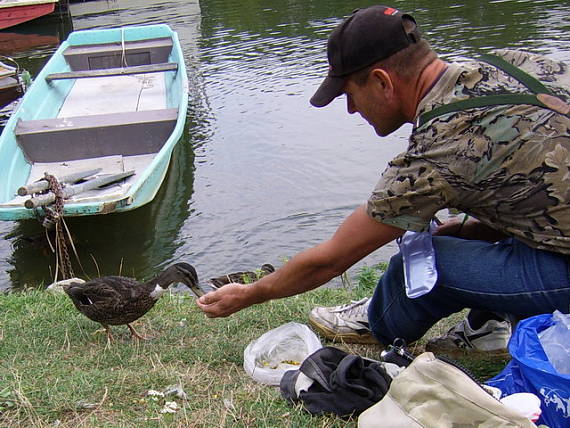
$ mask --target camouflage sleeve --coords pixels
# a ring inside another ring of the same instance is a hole
[[[446,206],[448,201],[449,186],[447,184],[430,164],[421,159],[413,159],[409,154],[401,154],[392,161],[382,175],[368,201],[368,214],[373,218],[379,221],[405,230],[418,231],[426,230],[435,213]]]

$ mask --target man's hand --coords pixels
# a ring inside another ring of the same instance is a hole
[[[437,227],[436,231],[432,234],[436,236],[452,236],[465,239],[482,240],[490,242],[494,242],[506,238],[507,236],[496,230],[482,223],[476,219],[471,217],[465,220],[465,217],[459,216],[446,221]]]
[[[454,217],[450,219],[445,221],[437,226],[436,230],[433,233],[433,235],[440,236],[451,236],[460,237],[461,232],[463,232],[463,227],[465,226],[464,217],[463,216],[459,217]]]
[[[248,292],[247,288],[252,286],[249,284],[230,283],[222,287],[199,298],[196,302],[199,307],[209,318],[220,317],[226,317],[253,304],[253,301],[248,302]]]

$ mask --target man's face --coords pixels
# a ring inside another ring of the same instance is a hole
[[[399,110],[399,105],[393,91],[383,83],[381,79],[372,71],[364,85],[358,85],[349,77],[344,88],[344,92],[346,96],[348,113],[353,114],[357,112],[373,127],[378,136],[384,136],[388,135],[396,130],[406,122]]]

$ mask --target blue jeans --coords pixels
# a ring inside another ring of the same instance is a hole
[[[476,309],[499,313],[507,313],[519,319],[543,313],[551,313],[556,309],[568,314],[570,306],[570,256],[534,249],[517,240],[510,238],[495,243],[444,236],[434,236],[433,240],[436,256],[438,280],[431,292],[415,299],[408,298],[405,293],[402,260],[400,253],[391,258],[388,268],[379,281],[370,304],[368,315],[371,330],[378,340],[387,345],[398,337],[410,343],[420,338],[439,320],[465,308]]]

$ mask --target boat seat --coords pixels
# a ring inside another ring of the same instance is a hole
[[[111,43],[76,46],[71,46],[66,49],[63,54],[72,71],[117,68],[125,65],[130,66],[134,66],[163,63],[167,62],[173,46],[172,38],[168,37],[139,41],[128,41],[124,43]]]
[[[116,76],[137,74],[163,72],[168,71],[175,71],[179,68],[177,63],[162,63],[158,64],[154,64],[137,66],[114,68],[91,70],[73,71],[69,72],[53,73],[45,77],[46,81],[69,79],[88,78],[95,77]]]
[[[47,119],[29,120],[18,120],[15,129],[16,140],[23,151],[27,160],[32,163],[39,162],[58,162],[92,158],[105,156],[120,155],[127,156],[157,153],[169,137],[176,125],[178,111],[175,107],[171,109],[150,110]]]

